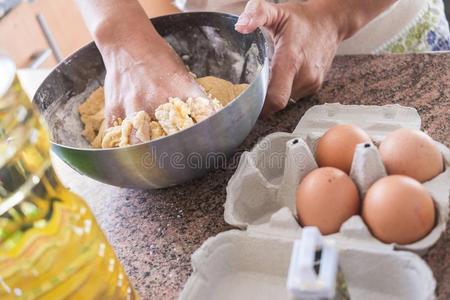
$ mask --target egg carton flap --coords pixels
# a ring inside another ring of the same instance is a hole
[[[246,231],[238,230],[231,230],[210,238],[193,254],[192,259],[193,272],[180,295],[180,299],[285,299],[292,299],[287,290],[287,275],[289,267],[292,248],[294,240],[301,238],[301,232],[291,224],[296,221],[287,209],[283,209],[271,220],[272,228],[283,228],[291,234],[277,235],[267,235],[265,230],[260,232],[254,227]],[[344,247],[339,249],[340,266],[344,275],[351,299],[433,299],[436,282],[428,266],[415,254],[403,251],[393,251],[389,249],[349,249]]]
[[[372,105],[344,105],[337,103],[327,104],[314,106],[305,113],[296,127],[293,133],[301,137],[305,138],[309,135],[321,135],[330,128],[339,124],[352,124],[361,128],[377,140],[391,131],[400,128],[420,129],[421,125],[421,119],[416,109],[395,104],[391,105],[378,106]]]

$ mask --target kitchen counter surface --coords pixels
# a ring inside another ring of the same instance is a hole
[[[58,159],[55,159],[56,169],[65,184],[84,197],[92,208],[100,224],[123,264],[131,280],[143,299],[172,299],[177,297],[191,272],[190,256],[207,238],[232,228],[223,221],[223,206],[226,196],[226,186],[236,167],[237,161],[231,162],[228,167],[211,172],[206,177],[181,186],[163,190],[147,191],[123,189],[102,184],[77,174]],[[305,111],[313,105],[329,102],[340,102],[344,104],[367,104],[380,105],[394,103],[417,108],[422,120],[422,127],[435,139],[450,147],[450,54],[427,54],[392,56],[357,56],[337,57],[323,87],[318,94],[291,105],[268,122],[259,121],[238,151],[249,150],[259,138],[276,131],[292,131]],[[436,245],[425,257],[433,272],[438,284],[436,292],[439,299],[450,299],[450,230],[448,225],[447,230]]]

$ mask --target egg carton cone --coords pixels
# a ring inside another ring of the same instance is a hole
[[[380,141],[390,132],[399,128],[419,129],[421,121],[416,110],[398,105],[376,106],[346,106],[338,104],[328,104],[313,107],[307,111],[292,134],[288,133],[274,133],[264,138],[249,152],[243,153],[238,168],[228,183],[224,217],[226,222],[241,228],[246,228],[251,225],[263,224],[269,221],[274,213],[285,207],[289,209],[293,216],[296,216],[296,191],[298,184],[306,175],[317,167],[313,153],[318,140],[329,128],[339,124],[351,124],[359,126],[365,130],[375,142]],[[374,247],[409,250],[422,255],[435,244],[445,229],[449,216],[450,162],[450,150],[442,144],[437,143],[446,163],[446,170],[431,180],[423,184],[434,200],[437,213],[436,225],[428,235],[419,241],[406,245],[384,244],[373,236],[360,216],[356,215],[347,220],[341,227],[339,232],[331,235],[341,243],[351,248],[369,248]],[[350,175],[357,186],[362,200],[371,185],[379,179],[387,175],[377,148],[372,144],[361,144],[356,147]]]
[[[287,279],[294,240],[301,238],[301,230],[289,209],[285,207],[274,213],[268,222],[258,225],[251,225],[245,230],[230,230],[208,239],[192,256],[193,273],[188,280],[179,298],[186,300],[194,299],[198,300],[253,299],[292,299],[287,287]],[[375,249],[357,249],[339,248],[339,264],[344,276],[349,294],[351,299],[377,300],[394,299],[407,299],[411,300],[420,299],[434,299],[434,292],[436,284],[431,271],[423,260],[418,256],[410,252]]]

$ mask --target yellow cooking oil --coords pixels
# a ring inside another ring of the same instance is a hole
[[[84,200],[64,187],[58,179],[51,165],[49,154],[49,142],[47,132],[38,114],[21,87],[16,77],[7,91],[0,95],[0,299],[139,299],[113,251]],[[6,80],[4,76],[0,76],[0,80]]]

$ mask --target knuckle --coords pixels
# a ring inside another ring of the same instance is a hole
[[[113,104],[113,105],[106,107],[105,106],[105,110],[112,113],[116,113],[122,111],[122,106],[118,104]]]
[[[286,106],[287,102],[280,98],[281,99],[276,100],[274,103],[274,109],[275,111],[279,111],[283,110]]]
[[[270,98],[269,97],[270,105],[273,111],[279,111],[285,108],[287,104],[287,101],[289,97],[289,95],[287,96],[283,93],[279,93],[275,94],[272,94]]]
[[[320,89],[322,85],[323,81],[321,77],[319,76],[315,76],[317,77],[314,77],[311,83],[311,89],[314,91],[316,91]]]
[[[111,122],[118,118],[122,118],[123,116],[123,111],[124,111],[122,106],[115,104],[111,106],[105,106],[105,114]]]
[[[293,87],[293,92],[294,98],[298,99],[307,95],[313,94],[314,93],[318,91],[321,87],[323,83],[322,75],[318,74],[313,74],[309,73],[302,76],[299,76],[295,81]]]
[[[302,63],[301,55],[298,54],[292,51],[289,51],[286,56],[287,70],[290,74],[294,75],[298,73],[300,71]]]
[[[307,77],[306,81],[305,79],[306,85],[310,90],[316,91],[319,90],[322,85],[323,81],[323,76],[320,72],[316,71],[311,71]]]

